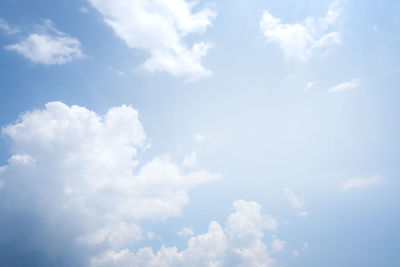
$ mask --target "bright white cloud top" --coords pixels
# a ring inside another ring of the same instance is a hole
[[[275,43],[279,45],[287,59],[302,61],[307,61],[313,57],[314,55],[324,53],[329,46],[341,44],[342,40],[339,32],[332,30],[337,23],[341,13],[338,2],[331,3],[331,5],[325,17],[320,18],[308,17],[302,22],[290,24],[291,23],[282,23],[280,19],[276,18],[267,10],[264,11],[259,25],[262,32],[267,41]]]
[[[183,0],[135,0],[131,1],[127,0],[118,1],[108,0],[88,0],[104,17],[106,24],[112,28],[118,37],[120,37],[131,48],[139,49],[148,53],[150,57],[140,67],[147,72],[157,72],[164,71],[176,76],[186,76],[189,80],[193,80],[209,76],[212,73],[202,65],[202,59],[206,56],[207,52],[213,45],[209,42],[197,42],[191,47],[185,44],[184,37],[193,33],[202,33],[208,28],[212,26],[211,20],[216,17],[216,12],[210,7],[206,7],[196,12],[192,12],[195,6],[194,2],[190,3]]]
[[[35,32],[30,34],[19,42],[11,45],[7,45],[4,49],[11,51],[15,51],[28,59],[34,63],[49,65],[61,65],[72,61],[72,60],[84,57],[79,40],[68,35],[56,29],[52,21],[48,19],[44,21],[43,25],[37,26]]]
[[[266,267],[275,266],[275,262],[270,256],[266,245],[262,240],[265,230],[274,231],[277,226],[276,220],[268,215],[261,212],[261,207],[258,203],[241,200],[235,200],[234,205],[235,209],[234,213],[230,214],[224,228],[218,223],[214,221],[209,224],[208,232],[189,238],[188,245],[184,250],[180,251],[175,247],[163,247],[155,253],[148,247],[140,249],[137,253],[132,252],[128,249],[124,249],[120,251],[108,251],[99,257],[92,258],[92,266],[100,267],[121,266],[146,266],[150,267],[163,266],[191,266],[195,267],[212,266],[220,267],[225,266],[239,266],[248,267],[255,266]]]
[[[349,90],[351,90],[355,89],[361,85],[360,79],[356,78],[353,79],[353,80],[339,84],[330,88],[328,91],[328,92],[333,93],[337,93]]]
[[[159,220],[180,215],[183,207],[189,200],[187,191],[194,186],[219,178],[219,174],[213,174],[206,171],[198,171],[185,174],[166,156],[156,158],[138,168],[137,153],[147,145],[146,135],[138,117],[138,112],[129,106],[112,107],[103,117],[83,107],[75,106],[70,107],[60,102],[51,102],[42,110],[36,110],[23,114],[18,122],[3,128],[2,133],[11,139],[14,153],[0,175],[0,180],[3,185],[0,197],[2,203],[20,203],[15,212],[22,214],[31,210],[49,226],[68,228],[64,225],[67,221],[73,228],[70,238],[94,246],[122,248],[125,243],[141,239],[145,237],[139,223],[145,219]]]

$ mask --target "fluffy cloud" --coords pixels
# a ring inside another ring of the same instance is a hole
[[[143,239],[146,235],[140,225],[143,220],[160,220],[181,214],[182,208],[189,201],[187,191],[194,186],[220,177],[203,170],[184,174],[167,156],[157,157],[146,163],[136,161],[137,153],[148,145],[146,134],[139,120],[137,111],[128,106],[113,107],[103,117],[83,107],[75,106],[70,107],[60,102],[47,103],[43,110],[36,110],[22,114],[19,121],[3,128],[2,132],[11,141],[13,154],[10,158],[8,165],[2,167],[0,173],[0,181],[2,185],[0,192],[0,226],[7,234],[0,237],[0,244],[14,244],[17,249],[13,255],[24,254],[23,260],[31,260],[27,255],[39,255],[48,260],[47,265],[61,266],[60,262],[71,259],[60,259],[54,256],[66,255],[71,252],[71,258],[77,257],[78,252],[72,253],[78,248],[84,254],[85,248],[95,254],[109,248],[122,249],[126,243]],[[60,245],[50,247],[66,251],[48,251],[48,242]],[[17,229],[23,229],[26,236],[20,236]],[[75,262],[68,262],[67,266],[80,266]],[[23,241],[25,237],[27,246],[20,246]],[[5,261],[3,253],[0,257],[1,263]]]
[[[350,81],[346,82],[345,82],[335,86],[332,87],[327,91],[331,93],[335,93],[342,92],[348,90],[352,90],[356,88],[361,85],[360,79],[356,78]]]
[[[173,75],[180,76],[186,76],[189,80],[193,80],[208,76],[212,73],[203,67],[201,62],[212,45],[208,42],[199,42],[190,47],[185,44],[184,37],[192,33],[202,33],[212,25],[211,20],[216,16],[216,12],[209,7],[204,8],[196,12],[191,11],[195,7],[195,2],[189,3],[183,0],[123,0],[119,1],[107,0],[87,0],[104,16],[106,24],[112,28],[118,37],[120,37],[130,48],[141,49],[149,54],[149,58],[141,65],[141,69],[150,72],[166,71]]]
[[[8,22],[0,18],[0,30],[4,31],[6,34],[10,35],[15,34],[21,31],[20,30],[18,27],[12,26],[7,23]]]
[[[340,34],[336,31],[331,30],[335,25],[341,13],[338,2],[331,3],[331,5],[325,17],[317,19],[308,16],[303,22],[291,24],[287,23],[282,23],[280,19],[273,17],[266,9],[263,13],[259,26],[265,38],[270,42],[277,43],[283,51],[287,59],[292,59],[300,61],[307,61],[314,55],[325,51],[328,46],[341,43],[341,39]]]
[[[375,175],[368,178],[363,178],[365,179],[359,178],[353,178],[343,182],[341,185],[341,191],[343,191],[343,192],[354,188],[358,188],[368,186],[374,184],[378,182],[382,179],[382,177],[378,175]]]
[[[261,206],[257,203],[240,200],[234,201],[235,212],[228,216],[225,228],[213,220],[210,224],[207,233],[198,235],[189,239],[187,248],[181,251],[174,247],[163,247],[155,253],[148,247],[140,249],[135,253],[127,249],[116,251],[111,250],[98,257],[92,258],[92,266],[149,266],[202,266],[237,266],[248,267],[253,266],[266,267],[275,265],[275,261],[270,257],[266,246],[262,240],[265,230],[272,230],[276,229],[277,225],[276,221],[269,216],[261,213]]]
[[[78,39],[70,37],[66,34],[57,30],[52,21],[47,19],[42,25],[36,27],[36,32],[30,34],[19,42],[11,45],[7,45],[4,49],[11,51],[15,51],[28,59],[34,63],[49,65],[62,65],[76,59],[82,58],[84,55],[81,49],[81,45]]]
[[[304,209],[304,202],[291,191],[290,189],[286,188],[285,191],[285,195],[288,200],[290,203],[291,207],[295,209],[298,216],[307,216],[308,214]]]

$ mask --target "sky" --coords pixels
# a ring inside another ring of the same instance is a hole
[[[2,266],[215,266],[267,267],[278,266],[399,266],[400,210],[399,188],[400,114],[399,102],[400,66],[399,4],[395,1],[325,0],[210,1],[164,0],[30,0],[1,0],[0,7],[0,260]]]

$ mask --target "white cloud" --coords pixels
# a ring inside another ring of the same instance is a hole
[[[341,191],[346,191],[350,189],[363,187],[368,186],[374,184],[378,182],[382,179],[382,177],[378,175],[375,175],[368,178],[363,178],[365,179],[359,178],[353,178],[343,182],[341,185]]]
[[[183,161],[183,165],[186,166],[194,166],[197,162],[197,152],[195,151],[194,150],[191,154],[186,156]]]
[[[270,247],[271,245],[272,252],[279,252],[283,250],[285,245],[286,245],[286,242],[282,240],[280,240],[274,237],[274,239],[271,244]]]
[[[344,92],[342,91],[350,90],[354,89],[360,86],[361,84],[360,80],[357,78],[354,79],[350,81],[346,82],[345,82],[335,86],[331,87],[328,91],[328,92],[333,93]]]
[[[16,154],[14,155],[12,155],[8,160],[8,162],[11,166],[16,165],[26,165],[33,164],[34,162],[34,160],[30,155],[26,154],[22,155]]]
[[[87,0],[104,16],[106,24],[112,28],[118,37],[120,37],[130,48],[139,49],[148,53],[149,57],[140,67],[147,72],[157,72],[164,71],[176,76],[186,76],[190,80],[194,80],[211,75],[211,72],[202,66],[202,60],[206,55],[212,44],[208,42],[199,42],[190,47],[184,43],[184,37],[192,33],[203,33],[207,28],[212,26],[211,20],[216,17],[216,12],[210,7],[206,7],[193,13],[193,9],[197,1],[189,3],[183,0],[123,0],[119,1],[107,0]]]
[[[290,189],[286,188],[285,191],[285,195],[288,200],[290,203],[291,207],[295,209],[298,216],[307,216],[308,214],[304,209],[304,202],[291,191]]]
[[[99,257],[92,258],[92,266],[150,266],[191,266],[195,267],[212,266],[240,266],[245,267],[256,266],[263,267],[274,266],[275,261],[270,257],[266,246],[263,242],[264,230],[271,230],[275,229],[277,225],[275,220],[269,216],[261,213],[261,206],[254,202],[249,202],[241,200],[234,201],[235,211],[228,218],[224,229],[221,225],[214,221],[210,223],[207,233],[198,235],[190,238],[188,245],[184,250],[180,251],[175,247],[168,247],[162,246],[158,252],[154,253],[152,249],[147,247],[140,249],[136,254],[127,249],[116,251],[110,250]]]
[[[0,203],[19,203],[12,210],[12,214],[33,214],[44,223],[37,236],[58,237],[57,243],[70,243],[96,247],[95,251],[111,248],[122,249],[126,242],[133,242],[146,237],[139,224],[145,219],[160,220],[180,215],[183,207],[189,200],[187,191],[194,186],[219,178],[219,174],[213,174],[203,170],[188,173],[184,173],[166,156],[157,157],[148,162],[143,162],[138,169],[137,153],[146,148],[148,141],[144,130],[138,118],[138,112],[129,106],[112,107],[103,117],[83,107],[75,106],[70,107],[60,102],[47,103],[44,109],[24,113],[17,122],[3,128],[2,133],[10,138],[14,155],[10,156],[8,168],[3,167],[0,176],[3,186],[0,196]],[[0,205],[0,213],[7,217],[7,211],[4,205]],[[29,240],[33,243],[42,244],[41,240]],[[63,233],[69,233],[68,237],[63,237]],[[0,220],[0,227],[5,227]]]
[[[205,141],[207,138],[208,137],[201,133],[196,133],[194,136],[195,140],[200,143],[201,142]]]
[[[192,228],[190,227],[186,227],[182,229],[177,233],[179,235],[177,236],[184,237],[193,236],[194,234],[194,232]]]
[[[338,2],[335,2],[331,4],[326,16],[318,19],[311,17],[307,17],[303,22],[291,24],[287,23],[282,23],[280,19],[273,17],[266,9],[263,13],[259,26],[265,38],[270,42],[277,43],[283,51],[286,58],[301,61],[307,61],[316,54],[324,53],[329,46],[334,45],[341,44],[342,41],[339,32],[333,30],[341,13]]]
[[[44,21],[43,25],[36,27],[36,32],[30,34],[19,42],[11,45],[7,45],[4,49],[11,51],[15,51],[28,59],[34,63],[38,63],[48,65],[54,65],[52,64],[61,65],[70,62],[70,61],[84,57],[79,40],[75,38],[70,37],[64,33],[57,30],[52,21],[48,19]]]
[[[6,34],[10,35],[15,34],[21,31],[20,30],[18,27],[17,27],[9,25],[8,22],[3,19],[0,18],[0,30],[4,31]]]
[[[293,255],[296,259],[299,255],[299,251],[297,250],[293,250]]]

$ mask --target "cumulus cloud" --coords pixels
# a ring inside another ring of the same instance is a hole
[[[287,187],[285,190],[285,195],[289,202],[291,206],[291,207],[295,209],[298,216],[307,216],[308,214],[304,209],[304,202],[289,189]]]
[[[350,81],[346,82],[345,82],[335,86],[332,87],[327,91],[331,93],[335,93],[342,92],[348,90],[352,90],[360,86],[361,84],[360,80],[357,78],[354,79]]]
[[[21,31],[20,30],[18,27],[12,26],[6,21],[4,19],[0,18],[0,30],[4,31],[6,34],[10,35],[15,34]]]
[[[193,33],[203,33],[208,27],[212,26],[211,20],[216,17],[216,13],[210,6],[193,12],[196,1],[189,3],[184,0],[123,0],[119,1],[107,0],[87,0],[104,16],[106,24],[114,30],[115,34],[123,40],[131,48],[139,49],[148,53],[149,57],[140,67],[143,70],[149,72],[159,72],[164,71],[176,76],[187,76],[189,81],[209,76],[211,72],[202,66],[202,60],[206,55],[212,44],[208,42],[199,42],[190,47],[184,42],[184,37]]]
[[[379,182],[380,180],[381,182],[382,177],[378,175],[375,175],[368,178],[353,178],[343,182],[341,185],[341,191],[347,191],[354,188],[359,188],[368,186]]]
[[[101,116],[83,107],[66,105],[60,102],[47,103],[44,109],[24,113],[17,122],[3,128],[2,132],[11,142],[13,154],[10,158],[8,165],[1,167],[0,176],[2,187],[0,191],[0,227],[8,234],[0,236],[0,244],[9,244],[10,249],[15,249],[15,259],[22,255],[21,260],[32,260],[26,255],[35,255],[42,258],[41,266],[63,266],[60,262],[67,261],[66,266],[88,265],[84,263],[70,262],[86,249],[95,254],[110,248],[121,249],[128,242],[134,242],[147,237],[140,225],[145,220],[161,220],[181,214],[182,208],[189,200],[187,192],[192,187],[218,178],[219,174],[213,174],[203,170],[185,173],[167,156],[156,157],[149,162],[139,162],[136,155],[148,145],[146,134],[138,118],[138,112],[131,107],[125,105],[109,109],[105,115]],[[4,254],[0,253],[0,261],[5,263]],[[63,254],[67,259],[56,258]],[[43,259],[49,260],[43,265]],[[24,234],[20,235],[21,228]]]
[[[330,5],[330,7],[325,17],[320,18],[308,17],[302,22],[290,24],[291,23],[282,23],[280,19],[273,17],[268,10],[264,11],[259,25],[264,37],[270,42],[277,43],[282,50],[286,58],[301,61],[307,61],[316,54],[324,53],[329,46],[341,44],[342,40],[339,32],[333,30],[341,14],[338,1],[336,1]]]
[[[163,246],[155,254],[150,247],[141,248],[136,252],[125,249],[118,251],[109,250],[99,257],[92,258],[92,266],[155,266],[191,266],[195,267],[212,266],[241,266],[245,267],[256,266],[263,267],[274,266],[275,262],[269,255],[267,247],[262,240],[265,230],[274,230],[277,226],[276,220],[261,212],[261,207],[258,203],[241,200],[236,200],[234,204],[235,209],[234,213],[230,214],[224,228],[218,223],[214,221],[209,224],[208,232],[190,238],[187,247],[180,252],[176,247],[167,247]]]
[[[36,31],[30,34],[19,42],[14,44],[5,46],[5,49],[9,51],[14,51],[22,55],[34,63],[49,65],[61,65],[72,61],[72,60],[84,57],[79,40],[57,30],[51,20],[44,20],[43,24],[36,27]]]

